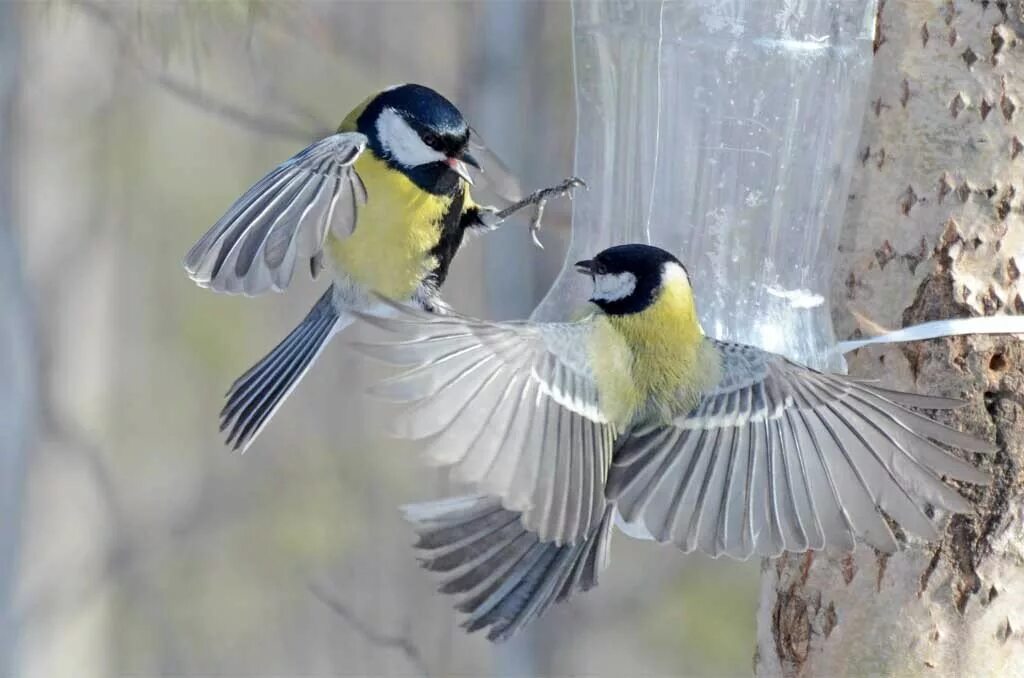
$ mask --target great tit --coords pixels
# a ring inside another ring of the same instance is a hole
[[[480,168],[494,194],[508,201],[518,199],[517,181],[489,151],[452,103],[429,87],[407,84],[390,88],[368,98],[345,118],[336,133],[302,150],[251,187],[189,251],[183,263],[189,275],[200,286],[231,294],[259,295],[269,290],[280,291],[289,286],[297,260],[308,260],[314,279],[327,261],[333,272],[333,283],[298,326],[280,344],[232,384],[221,414],[221,431],[228,429],[227,444],[244,449],[250,444],[306,372],[332,336],[352,322],[348,309],[369,307],[372,292],[434,312],[442,308],[438,293],[467,230],[493,227],[501,220],[495,208],[476,205],[467,189]]]
[[[360,345],[363,352],[404,369],[373,388],[375,394],[405,404],[392,433],[423,442],[427,459],[452,468],[455,479],[472,485],[481,494],[405,507],[419,537],[417,547],[425,568],[442,574],[442,592],[458,595],[457,609],[469,614],[464,626],[471,631],[490,626],[489,639],[506,639],[554,603],[595,585],[607,560],[611,526],[618,520],[626,533],[717,556],[744,558],[823,549],[853,549],[857,537],[886,553],[898,548],[887,515],[909,532],[930,540],[939,534],[929,505],[964,513],[972,507],[944,478],[986,485],[990,477],[935,443],[977,452],[992,452],[993,446],[910,410],[955,408],[962,401],[890,390],[868,381],[813,370],[756,347],[708,338],[701,329],[687,271],[674,256],[656,247],[635,244],[609,248],[575,266],[593,280],[592,310],[577,322],[546,324],[523,322],[490,323],[458,315],[435,319],[413,310],[393,308],[392,317],[362,317],[399,337]]]

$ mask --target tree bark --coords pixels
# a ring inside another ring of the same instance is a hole
[[[862,153],[851,191],[834,291],[838,337],[857,333],[857,313],[888,329],[940,318],[1024,312],[1024,226],[1022,216],[1024,145],[1024,42],[1023,3],[958,0],[883,0],[878,16],[872,91],[861,142]],[[969,405],[943,417],[947,422],[998,443],[999,453],[976,461],[994,474],[990,488],[963,487],[962,491],[977,502],[976,514],[952,517],[939,544],[912,542],[891,557],[862,546],[852,555],[792,555],[764,564],[755,665],[758,676],[863,675],[1022,675],[1024,669],[1024,491],[1020,464],[1024,458],[1024,351],[1013,337],[968,337],[861,350],[850,358],[850,374],[879,377],[888,385],[965,398]]]

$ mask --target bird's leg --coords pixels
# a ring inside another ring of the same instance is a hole
[[[556,185],[535,191],[524,198],[497,212],[496,216],[501,219],[505,219],[524,208],[532,205],[546,203],[550,198],[569,194],[576,187],[586,187],[586,183],[578,177],[570,177]]]
[[[556,185],[535,191],[521,200],[495,213],[495,216],[499,222],[506,219],[515,213],[531,205],[535,205],[535,211],[530,223],[529,232],[535,244],[539,247],[544,248],[538,238],[544,209],[548,200],[554,197],[559,197],[568,195],[571,200],[571,191],[578,187],[587,187],[586,183],[578,177],[570,177]]]

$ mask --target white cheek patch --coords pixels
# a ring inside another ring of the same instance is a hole
[[[636,289],[636,278],[630,271],[616,274],[604,274],[595,276],[592,299],[607,301],[617,301],[629,297]]]
[[[378,137],[382,146],[398,164],[408,167],[413,167],[446,160],[446,156],[442,153],[427,146],[401,115],[391,108],[385,108],[376,121],[376,126]]]

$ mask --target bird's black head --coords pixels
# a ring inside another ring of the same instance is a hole
[[[405,84],[384,90],[369,102],[357,120],[357,130],[368,137],[371,151],[393,168],[404,173],[423,189],[438,194],[450,193],[458,186],[460,177],[471,183],[465,164],[479,166],[467,150],[471,130],[459,110],[443,96],[428,87],[414,84]]]
[[[580,261],[575,264],[577,271],[590,275],[594,283],[594,289],[590,300],[610,315],[622,315],[641,312],[652,304],[668,278],[678,278],[688,286],[689,282],[685,268],[676,257],[657,247],[640,244],[626,244],[605,249],[589,260]]]

